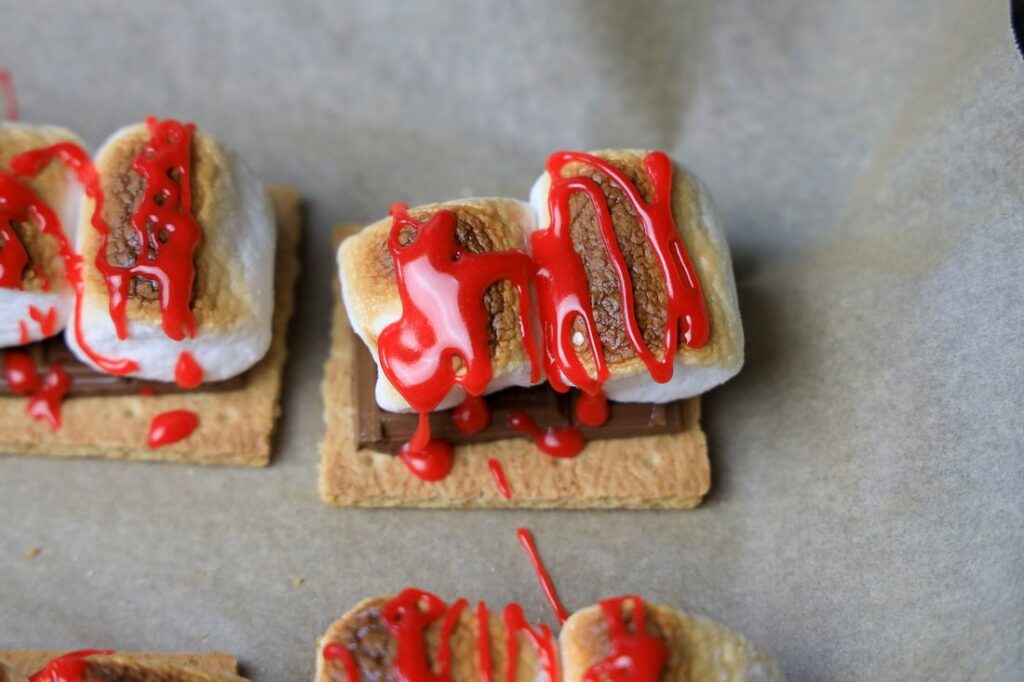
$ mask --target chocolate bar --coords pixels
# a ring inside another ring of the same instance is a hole
[[[237,390],[245,385],[245,374],[222,381],[203,383],[199,389],[186,390],[171,382],[148,381],[126,377],[120,377],[95,371],[75,358],[66,346],[61,335],[14,349],[10,349],[4,352],[19,352],[27,354],[33,361],[38,374],[43,377],[52,363],[59,363],[71,380],[67,397],[104,395],[109,396],[135,395],[144,392],[159,394],[194,392],[211,392]],[[19,395],[12,390],[5,375],[0,374],[0,397]]]
[[[482,431],[472,434],[461,433],[452,423],[450,410],[432,412],[429,418],[432,436],[459,445],[524,437],[508,425],[509,412],[518,411],[525,412],[542,428],[565,426],[576,426],[588,440],[609,439],[677,433],[684,429],[679,401],[667,403],[610,403],[610,418],[600,427],[590,427],[576,421],[574,404],[579,392],[558,393],[548,383],[530,387],[513,387],[485,396],[492,413],[490,424]],[[375,400],[375,386],[377,379],[377,367],[365,346],[357,339],[353,342],[357,350],[356,372],[359,442],[359,448],[394,454],[412,438],[418,423],[418,414],[388,412],[381,409]]]

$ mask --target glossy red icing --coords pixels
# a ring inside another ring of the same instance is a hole
[[[36,322],[39,328],[41,334],[45,337],[53,336],[57,331],[57,311],[55,307],[49,307],[45,313],[34,306],[29,306],[28,309],[30,318]]]
[[[22,289],[24,271],[29,259],[24,245],[14,228],[14,224],[35,221],[44,223],[57,220],[51,209],[28,187],[11,174],[0,171],[0,288]]]
[[[481,395],[493,376],[488,343],[488,316],[484,303],[484,293],[496,282],[507,280],[515,286],[519,301],[519,329],[531,360],[534,377],[539,377],[539,367],[534,357],[528,309],[529,301],[528,286],[534,267],[530,256],[520,251],[473,254],[459,245],[455,236],[457,220],[452,211],[440,210],[423,223],[410,218],[407,205],[399,203],[391,207],[392,224],[387,246],[394,261],[396,280],[403,309],[401,318],[384,329],[378,338],[378,352],[382,370],[403,397],[422,417],[407,452],[431,457],[429,424],[425,416],[437,407],[457,384],[470,395]],[[402,233],[412,233],[414,238],[403,246],[400,240]],[[434,471],[432,467],[419,467],[415,472]],[[402,459],[408,463],[420,461],[411,457]],[[443,457],[447,451],[438,449]]]
[[[490,630],[490,616],[488,608],[485,602],[481,601],[477,605],[476,611],[477,627],[477,661],[481,682],[492,682],[492,660]]]
[[[19,339],[20,345],[25,345],[31,342],[31,336],[28,324],[25,320],[19,320]]]
[[[668,647],[657,637],[647,632],[645,622],[646,614],[643,600],[638,596],[625,596],[600,602],[600,607],[607,624],[610,650],[606,657],[594,664],[584,675],[585,682],[658,682],[668,658]],[[632,630],[628,629],[625,620],[624,608],[627,601],[632,601]]]
[[[348,648],[341,643],[333,642],[323,647],[323,656],[326,661],[340,660],[345,670],[347,682],[358,682],[360,678],[359,670],[356,664],[354,656]]]
[[[539,428],[530,415],[519,411],[509,413],[508,422],[511,428],[532,438],[536,447],[544,453],[550,456],[560,458],[572,458],[579,454],[586,445],[586,441],[579,429],[572,427],[551,427],[544,429]]]
[[[407,443],[400,448],[399,453],[400,458],[410,472],[425,481],[432,482],[441,480],[447,476],[454,464],[454,448],[449,442],[441,440],[428,440],[427,444],[419,449],[414,449],[413,442]]]
[[[549,628],[545,625],[539,625],[536,631],[527,623],[521,606],[517,604],[510,604],[505,607],[503,615],[507,630],[506,643],[506,682],[515,682],[519,635],[524,635],[537,652],[541,671],[544,675],[548,682],[558,682],[559,678],[558,659],[558,654],[554,638]]]
[[[564,623],[570,615],[560,600],[551,578],[539,555],[532,533],[528,529],[520,527],[517,531],[517,536],[533,565],[542,589],[548,602],[560,623]]]
[[[115,652],[109,650],[82,650],[65,654],[52,660],[41,670],[30,676],[30,682],[83,682],[88,668],[85,658],[96,655],[110,655]]]
[[[504,470],[500,462],[494,459],[488,459],[488,467],[499,493],[507,500],[511,499],[511,490],[507,481]]]
[[[61,406],[64,398],[70,388],[71,380],[59,363],[52,363],[42,381],[40,388],[29,397],[27,412],[32,418],[47,421],[53,430],[58,430],[61,425]]]
[[[587,426],[594,427],[598,427],[604,424],[608,420],[609,414],[609,407],[608,402],[603,392],[600,391],[592,395],[582,391],[575,402],[575,412],[577,420]]]
[[[644,362],[655,382],[666,382],[672,377],[674,357],[681,334],[688,347],[696,348],[706,344],[709,333],[709,322],[700,284],[677,231],[672,213],[672,163],[664,153],[652,152],[644,158],[644,167],[653,185],[652,201],[648,203],[631,180],[611,163],[592,155],[578,152],[557,152],[549,157],[546,168],[551,180],[548,200],[551,225],[531,235],[532,253],[539,266],[536,279],[540,315],[544,332],[546,366],[549,382],[558,390],[567,390],[566,380],[594,396],[610,375],[593,315],[587,277],[580,257],[575,253],[571,237],[569,201],[572,194],[580,192],[588,197],[596,212],[598,224],[612,268],[618,276],[625,330],[636,355]],[[600,186],[588,176],[563,177],[563,169],[575,162],[599,172],[623,192],[637,217],[659,264],[666,290],[665,351],[659,359],[645,344],[635,314],[633,291],[628,266],[619,248],[606,198]],[[592,372],[578,354],[583,346],[574,344],[575,322],[582,321],[593,366]]]
[[[147,439],[147,444],[150,449],[155,449],[178,442],[192,434],[199,425],[199,417],[196,413],[186,410],[175,410],[158,414],[152,420]]]
[[[5,378],[12,391],[19,395],[28,395],[38,390],[41,386],[41,380],[36,370],[34,360],[25,352],[13,350],[7,350],[4,355],[4,368]]]
[[[450,678],[450,637],[461,611],[466,605],[466,600],[459,600],[449,608],[439,597],[428,592],[408,587],[381,609],[381,618],[397,641],[394,665],[397,679],[409,682],[447,682]],[[426,646],[426,630],[433,622],[443,619],[438,651],[439,675],[433,672]]]
[[[197,387],[203,382],[204,374],[203,369],[191,354],[187,350],[180,353],[175,369],[175,380],[178,386],[187,389],[192,389]]]
[[[471,434],[480,432],[489,425],[491,418],[491,411],[485,399],[479,396],[467,395],[465,399],[452,410],[451,419],[456,428],[463,433]]]

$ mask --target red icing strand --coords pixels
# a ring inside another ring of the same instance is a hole
[[[491,411],[485,399],[479,396],[467,395],[465,399],[453,409],[451,416],[452,422],[459,431],[468,434],[478,433],[489,425],[491,418]]]
[[[564,623],[570,615],[559,598],[553,582],[540,557],[531,532],[527,529],[520,527],[517,531],[517,536],[533,565],[545,596],[560,624]]]
[[[101,655],[111,655],[115,652],[109,650],[82,650],[65,654],[52,660],[41,670],[30,676],[30,682],[82,682],[88,670],[88,665],[84,659],[90,656]]]
[[[14,228],[14,224],[26,222],[36,219],[44,223],[49,219],[56,220],[52,211],[29,187],[10,174],[0,171],[0,288],[22,289],[24,271],[29,259],[24,245]]]
[[[420,424],[403,457],[406,464],[434,456],[447,457],[450,449],[439,448],[430,438],[427,417],[457,384],[470,395],[481,395],[494,374],[488,344],[488,318],[483,296],[489,287],[502,280],[511,281],[519,300],[519,326],[524,345],[530,355],[533,378],[539,378],[539,367],[534,354],[529,318],[529,280],[535,267],[527,254],[516,250],[474,254],[460,246],[455,237],[457,221],[454,212],[441,210],[422,223],[410,218],[406,204],[396,203],[389,212],[393,219],[387,245],[394,262],[396,279],[403,310],[401,318],[384,329],[377,340],[381,369],[403,397],[420,415]],[[409,230],[415,237],[403,246],[399,236]],[[418,466],[412,473],[436,472],[436,467]]]
[[[511,499],[511,490],[507,481],[504,470],[500,462],[494,459],[488,459],[488,467],[499,493],[507,500]]]
[[[33,176],[53,160],[59,160],[74,172],[87,197],[93,201],[92,226],[101,233],[104,246],[110,229],[102,218],[103,194],[97,169],[83,148],[71,142],[64,142],[47,147],[24,152],[14,157],[10,163],[11,169],[17,176]],[[84,283],[82,275],[82,257],[73,250],[66,237],[55,214],[40,200],[34,215],[42,231],[58,239],[60,254],[64,264],[65,276],[73,288],[75,299],[73,330],[77,344],[86,356],[103,371],[115,375],[124,375],[138,370],[138,364],[131,360],[109,358],[97,352],[86,343],[82,330],[82,308],[84,297]],[[105,253],[105,247],[97,255]]]
[[[450,471],[454,462],[454,447],[446,441],[440,440],[429,440],[425,447],[418,449],[414,449],[413,442],[407,443],[400,448],[398,455],[409,471],[424,481],[433,482],[444,479]]]
[[[3,101],[4,109],[4,119],[10,121],[17,121],[19,118],[19,109],[11,74],[8,70],[2,69],[0,72],[0,97]]]
[[[24,320],[19,320],[19,339],[20,345],[24,346],[31,342],[31,337],[27,322]]]
[[[654,380],[663,383],[672,378],[674,357],[683,326],[682,337],[690,348],[706,345],[709,334],[708,316],[698,279],[677,231],[672,213],[672,162],[663,152],[651,152],[644,159],[644,167],[653,185],[652,202],[646,202],[632,181],[611,163],[591,155],[578,152],[558,152],[549,157],[546,168],[551,180],[548,200],[551,225],[530,235],[532,251],[539,267],[536,279],[540,314],[545,342],[545,362],[549,381],[556,390],[567,390],[565,379],[594,396],[610,375],[594,318],[586,274],[580,257],[575,253],[571,236],[570,196],[576,192],[584,193],[593,205],[610,263],[618,278],[625,330],[636,354],[645,364]],[[606,198],[600,186],[588,176],[562,177],[563,169],[571,163],[579,163],[600,173],[624,193],[645,232],[646,239],[659,264],[666,290],[665,352],[660,359],[645,345],[635,313],[633,292],[628,266],[619,248]],[[593,361],[593,375],[580,357],[573,341],[575,320],[582,320]]]
[[[47,421],[53,430],[58,430],[61,425],[61,406],[64,398],[70,388],[71,379],[58,362],[50,365],[50,366],[37,391],[29,397],[27,412],[32,418]]]
[[[179,356],[175,369],[175,381],[178,386],[187,389],[192,389],[197,387],[203,382],[204,374],[203,369],[188,351],[183,351]]]
[[[27,353],[20,351],[7,351],[4,355],[4,372],[6,381],[13,392],[22,396],[32,394],[41,387],[41,380],[36,370],[35,362]]]
[[[340,643],[332,642],[324,647],[323,652],[323,656],[326,661],[339,660],[341,661],[345,670],[347,682],[358,682],[360,679],[360,674],[353,655],[349,649]]]
[[[490,628],[490,615],[486,603],[482,601],[477,604],[476,614],[477,622],[477,642],[478,666],[481,682],[492,682],[492,662]]]
[[[598,427],[604,424],[608,420],[609,414],[609,407],[607,399],[602,391],[593,395],[583,392],[578,397],[575,406],[575,414],[578,421],[589,427]]]
[[[541,670],[549,682],[558,682],[558,656],[554,639],[550,630],[546,625],[540,625],[536,631],[527,623],[521,606],[517,604],[510,604],[505,607],[503,615],[507,630],[506,647],[506,682],[515,682],[516,678],[519,633],[524,635],[537,652]]]
[[[547,455],[558,458],[572,458],[579,454],[586,445],[586,441],[579,429],[572,427],[550,427],[542,430],[526,412],[514,411],[509,414],[508,423],[511,428],[532,438],[536,447]]]
[[[34,306],[28,306],[29,315],[38,325],[42,336],[46,337],[53,336],[57,331],[57,311],[55,307],[51,307],[44,313]]]
[[[156,415],[152,420],[147,439],[147,446],[151,449],[155,449],[178,442],[192,434],[199,425],[199,417],[196,413],[186,410],[173,410]]]
[[[466,605],[466,600],[460,600],[449,608],[441,599],[431,593],[408,587],[381,609],[381,618],[397,641],[397,647],[394,664],[397,679],[404,682],[448,682],[450,678],[450,637],[461,611]],[[443,618],[438,655],[440,674],[434,674],[427,654],[426,641],[426,630],[432,623]]]
[[[152,116],[146,120],[151,138],[135,159],[132,167],[143,179],[145,188],[142,200],[130,219],[138,240],[139,251],[136,263],[129,267],[117,267],[106,259],[109,230],[101,231],[101,241],[96,256],[96,267],[103,274],[110,297],[110,314],[119,338],[127,338],[126,306],[130,284],[137,276],[158,283],[164,333],[171,339],[178,340],[194,336],[196,323],[190,307],[195,279],[195,254],[202,240],[202,232],[191,212],[191,141],[195,126],[172,120],[159,121]]]
[[[607,656],[589,668],[583,676],[584,682],[658,682],[661,678],[663,669],[668,657],[667,647],[659,638],[647,632],[645,624],[646,615],[643,600],[638,596],[625,596],[600,602],[600,607],[606,621],[611,651]],[[626,627],[624,610],[626,601],[632,601],[632,631]]]

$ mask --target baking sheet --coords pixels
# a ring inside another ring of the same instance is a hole
[[[451,596],[522,601],[531,614],[551,620],[513,530],[529,525],[570,609],[610,595],[634,591],[723,621],[774,651],[793,680],[1010,679],[1020,674],[1024,622],[1024,342],[1024,191],[1024,65],[1012,47],[1006,3],[957,1],[717,2],[279,3],[36,2],[0,6],[2,64],[15,74],[24,119],[65,124],[95,145],[116,128],[152,113],[191,119],[239,150],[267,181],[296,185],[308,198],[310,222],[276,458],[270,470],[205,469],[166,465],[0,458],[0,647],[113,647],[137,650],[222,649],[237,654],[255,680],[311,679],[314,637],[359,598],[414,584]],[[417,203],[472,194],[524,196],[552,149],[657,146],[692,167],[711,187],[733,248],[749,350],[745,372],[704,401],[715,487],[706,505],[693,512],[381,512],[326,509],[316,495],[317,443],[323,431],[319,385],[328,338],[331,223],[377,219],[393,199]]]

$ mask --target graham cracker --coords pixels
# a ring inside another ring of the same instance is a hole
[[[189,668],[211,675],[222,676],[232,676],[238,674],[238,666],[236,658],[230,654],[214,652],[206,653],[151,653],[117,652],[117,656],[142,665],[147,665]],[[16,650],[0,650],[0,662],[21,674],[28,676],[43,668],[48,662],[68,651],[20,649]]]
[[[278,414],[282,372],[287,352],[286,344],[287,328],[294,304],[294,287],[300,268],[297,252],[302,222],[301,198],[291,187],[268,187],[278,227],[278,241],[275,265],[275,302],[272,343],[266,356],[246,373],[245,381],[237,389],[204,393],[200,391],[150,396],[139,395],[69,397],[62,405],[62,427],[54,432],[45,422],[30,418],[26,413],[26,399],[19,397],[0,397],[0,451],[26,455],[52,457],[91,457],[220,465],[265,466],[270,462],[272,433]],[[156,449],[146,448],[147,434],[153,417],[162,412],[180,409],[192,411],[201,416],[199,427],[184,440]]]
[[[541,454],[530,441],[516,439],[456,447],[454,467],[446,478],[436,483],[424,482],[411,474],[397,456],[359,449],[355,397],[356,375],[354,361],[358,340],[352,332],[340,298],[335,277],[335,307],[333,312],[331,353],[325,365],[324,393],[326,432],[321,447],[319,490],[324,503],[336,506],[466,508],[665,508],[686,509],[696,507],[710,488],[710,469],[705,435],[699,424],[700,408],[699,397],[681,402],[684,428],[680,433],[636,438],[592,441],[578,457],[560,460]],[[498,492],[487,465],[490,458],[501,463],[513,496],[508,501]],[[347,225],[334,228],[334,244],[357,230],[358,226]]]

